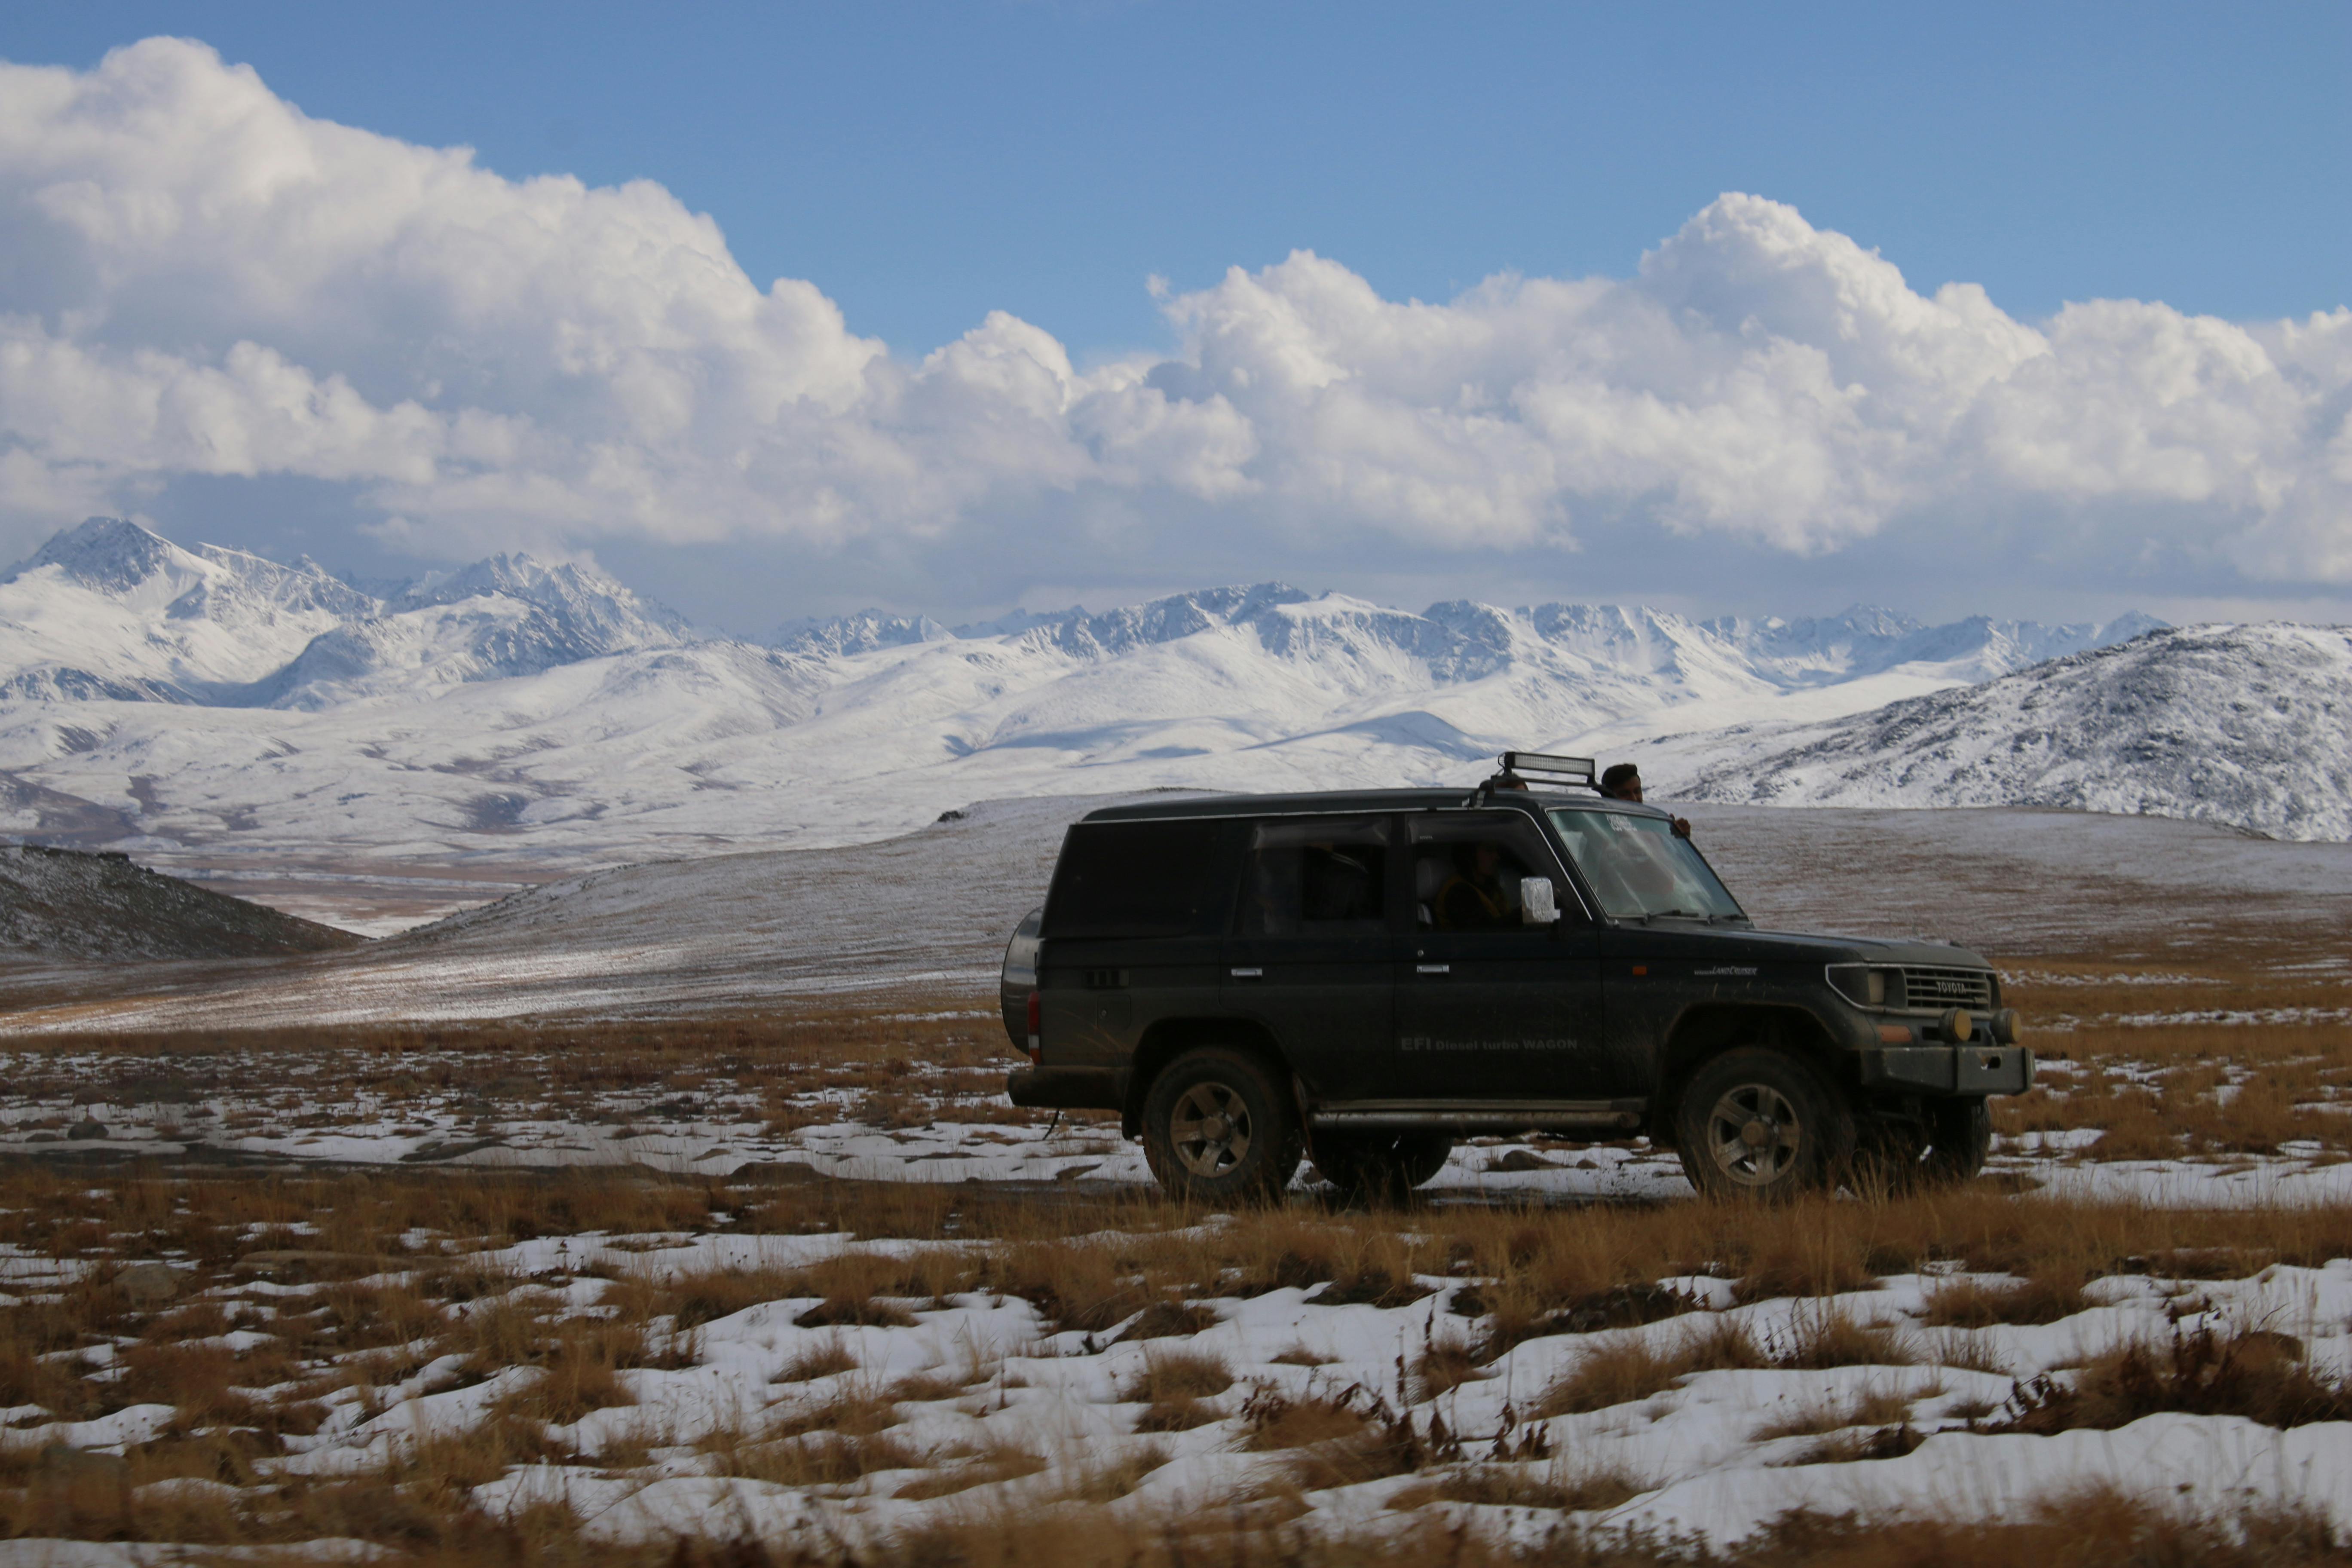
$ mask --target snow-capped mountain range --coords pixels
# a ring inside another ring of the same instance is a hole
[[[301,557],[289,565],[208,544],[184,550],[131,521],[96,518],[58,535],[0,579],[0,698],[172,701],[221,707],[323,708],[361,698],[531,673],[599,656],[683,641],[685,623],[599,574],[508,554],[420,579],[379,598]]]
[[[1202,590],[1093,615],[1079,609],[958,627],[877,611],[781,627],[768,644],[706,636],[591,568],[506,555],[402,586],[374,586],[212,545],[184,549],[131,522],[95,519],[59,535],[0,580],[0,835],[129,847],[159,863],[535,864],[550,870],[751,847],[859,841],[903,829],[973,799],[1161,787],[1254,788],[1475,781],[1504,746],[1537,746],[1642,757],[1654,786],[1767,790],[1777,800],[1855,797],[1872,752],[1911,745],[1918,726],[1886,730],[1888,706],[1966,688],[2004,694],[2062,679],[2081,722],[2048,750],[2106,746],[2108,782],[2071,799],[2107,809],[2181,809],[2179,780],[2134,795],[2134,738],[2159,722],[2188,735],[2217,723],[2229,679],[2106,713],[2098,650],[2122,642],[2142,671],[2209,642],[2135,615],[2105,625],[2045,626],[1979,617],[1934,627],[1875,608],[1813,620],[1702,620],[1633,606],[1439,603],[1418,614],[1274,584]],[[2030,770],[1979,775],[1959,763],[1868,774],[1871,801],[1979,800],[2042,787]],[[2307,784],[2289,768],[2281,812],[2232,795],[2263,830],[2341,833],[2341,772]],[[2341,692],[2342,668],[2324,661],[2281,673],[2287,687]],[[2000,695],[1968,731],[1974,748],[2022,700]],[[2279,697],[2299,714],[2333,700]]]

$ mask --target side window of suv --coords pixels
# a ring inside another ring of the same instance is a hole
[[[1238,925],[1241,935],[1328,936],[1379,933],[1386,930],[1390,826],[1386,818],[1288,820],[1262,822],[1254,828],[1244,863]]]
[[[1067,833],[1044,912],[1043,935],[1055,938],[1144,938],[1213,932],[1220,927],[1232,896],[1233,850],[1228,823],[1181,819],[1170,821],[1080,823]]]
[[[1460,932],[1525,929],[1520,910],[1520,884],[1523,878],[1540,875],[1553,881],[1555,904],[1566,920],[1575,921],[1578,905],[1537,829],[1523,817],[1516,815],[1483,816],[1417,816],[1411,819],[1415,927],[1419,930]]]

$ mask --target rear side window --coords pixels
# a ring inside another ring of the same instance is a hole
[[[1144,937],[1206,933],[1221,930],[1231,890],[1234,824],[1213,820],[1078,824],[1066,837],[1044,916],[1043,935],[1049,937]]]
[[[1389,823],[1386,818],[1279,820],[1261,824],[1254,829],[1244,871],[1239,928],[1243,935],[1316,937],[1378,934],[1387,929]]]

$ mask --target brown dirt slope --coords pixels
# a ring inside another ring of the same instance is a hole
[[[250,957],[328,951],[357,946],[363,939],[142,868],[119,853],[92,853],[26,846],[0,846],[0,958],[103,962]]]

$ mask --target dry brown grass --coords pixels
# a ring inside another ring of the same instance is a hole
[[[534,1342],[532,1358],[538,1373],[525,1386],[500,1398],[495,1414],[563,1425],[574,1423],[593,1410],[635,1404],[635,1397],[618,1373],[626,1369],[645,1364],[646,1339],[641,1324],[597,1319],[566,1319],[551,1325],[545,1338]]]
[[[1696,1204],[1553,1209],[1442,1205],[1418,1215],[1410,1237],[1363,1216],[1299,1208],[1249,1212],[1206,1234],[1183,1209],[1148,1199],[1001,1203],[985,1194],[807,1183],[714,1184],[644,1176],[616,1183],[595,1202],[660,1232],[701,1228],[696,1209],[753,1216],[774,1230],[835,1229],[872,1237],[995,1238],[994,1245],[922,1249],[902,1258],[854,1253],[814,1269],[708,1273],[666,1283],[625,1277],[607,1282],[605,1303],[629,1321],[697,1322],[770,1300],[833,1302],[845,1316],[904,1312],[960,1290],[993,1290],[1027,1297],[1057,1325],[1100,1333],[1150,1308],[1193,1314],[1171,1329],[1200,1326],[1200,1298],[1329,1285],[1312,1298],[1415,1299],[1430,1276],[1486,1275],[1457,1305],[1497,1324],[1495,1340],[1654,1321],[1691,1306],[1654,1281],[1701,1271],[1734,1279],[1742,1298],[1810,1297],[1866,1286],[1875,1275],[1939,1266],[2026,1276],[2037,1296],[2001,1303],[2011,1317],[2059,1311],[2074,1281],[2123,1269],[2243,1276],[2274,1261],[2315,1266],[2352,1253],[2352,1205],[2202,1211],[2014,1199],[1989,1184],[1872,1204],[1821,1201],[1766,1210]],[[300,1183],[78,1175],[68,1187],[48,1172],[0,1170],[0,1237],[34,1253],[97,1261],[100,1269],[56,1300],[0,1307],[0,1384],[58,1392],[54,1366],[37,1358],[97,1333],[154,1337],[156,1320],[187,1304],[136,1309],[109,1282],[108,1259],[178,1249],[202,1258],[186,1290],[236,1285],[239,1258],[268,1249],[267,1222],[320,1224],[347,1197],[361,1212],[339,1222],[373,1253],[436,1218],[454,1247],[547,1228],[590,1196],[559,1180],[416,1172]],[[426,1251],[405,1285],[325,1283],[271,1327],[296,1354],[330,1344],[391,1348],[433,1338],[495,1366],[526,1355],[542,1310],[514,1281]],[[1957,1287],[1936,1292],[1933,1321],[1958,1322],[1970,1311]]]
[[[1851,1401],[1823,1400],[1786,1410],[1759,1426],[1751,1435],[1753,1440],[1765,1441],[1793,1436],[1820,1436],[1860,1426],[1882,1426],[1905,1421],[1916,1399],[1927,1396],[1924,1392],[1903,1392],[1888,1389],[1867,1392]]]
[[[928,1457],[888,1430],[898,1423],[896,1409],[884,1402],[846,1396],[757,1437],[730,1428],[702,1435],[693,1445],[710,1463],[713,1473],[798,1487],[840,1485],[877,1472],[925,1468]]]
[[[1814,1370],[1859,1365],[1909,1365],[1918,1357],[1898,1334],[1879,1326],[1864,1325],[1836,1305],[1800,1303],[1792,1315],[1787,1334],[1768,1339],[1766,1349],[1769,1364],[1790,1369]]]
[[[2043,1434],[2080,1428],[2108,1430],[2160,1412],[2237,1415],[2273,1428],[2352,1419],[2352,1384],[2340,1375],[2315,1372],[2307,1364],[2303,1342],[2284,1334],[2241,1326],[2224,1331],[2208,1325],[2175,1333],[2169,1344],[2133,1341],[2103,1352],[2066,1379],[2043,1373],[2017,1387],[2007,1417],[1990,1429]]]
[[[1624,1336],[1588,1347],[1578,1362],[1543,1394],[1530,1414],[1538,1417],[1587,1413],[1647,1399],[1675,1387],[1683,1377],[1698,1371],[1761,1367],[1769,1362],[1743,1324],[1720,1318],[1661,1350],[1652,1342],[1653,1336]]]
[[[950,1466],[940,1467],[899,1487],[891,1494],[899,1500],[926,1500],[966,1491],[975,1487],[1001,1482],[1040,1472],[1049,1467],[1045,1458],[1009,1442],[997,1439]]]
[[[1436,1500],[1493,1506],[1568,1511],[1612,1509],[1651,1489],[1650,1485],[1625,1469],[1555,1461],[1544,1464],[1462,1466],[1440,1472],[1429,1481],[1399,1489],[1387,1505],[1394,1511],[1411,1511]]]
[[[1423,1349],[1412,1358],[1408,1375],[1408,1386],[1415,1402],[1422,1402],[1439,1397],[1464,1384],[1491,1375],[1482,1370],[1479,1348],[1465,1341],[1425,1337]]]
[[[843,1340],[836,1336],[828,1339],[793,1357],[782,1367],[772,1381],[779,1384],[805,1383],[855,1370],[858,1363]]]
[[[1147,1405],[1135,1426],[1138,1432],[1170,1433],[1187,1430],[1222,1418],[1222,1414],[1202,1402],[1225,1392],[1234,1382],[1230,1369],[1221,1356],[1193,1349],[1154,1349],[1145,1356],[1143,1365],[1121,1391],[1122,1399]]]
[[[1990,1283],[1976,1279],[1955,1279],[1938,1285],[1928,1292],[1922,1321],[1931,1327],[1982,1328],[1997,1324],[2050,1324],[2089,1309],[2079,1277],[2048,1277]]]
[[[1105,1503],[1128,1496],[1152,1472],[1168,1463],[1171,1455],[1157,1444],[1131,1446],[1108,1461],[1085,1468],[1063,1493],[1064,1500]]]

